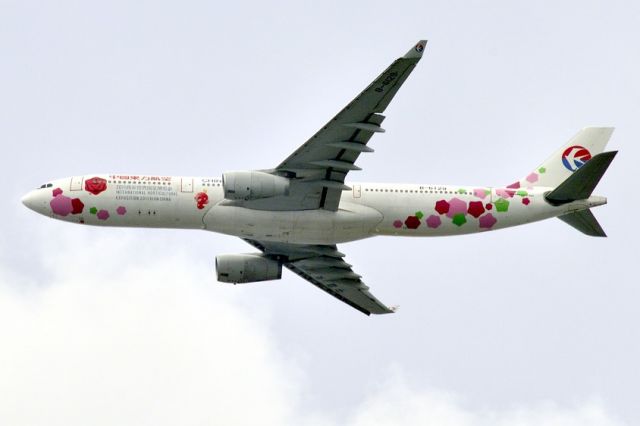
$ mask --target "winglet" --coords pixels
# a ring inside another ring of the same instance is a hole
[[[408,59],[417,59],[421,58],[424,50],[426,48],[427,40],[420,40],[417,44],[410,49],[403,57],[403,58]]]

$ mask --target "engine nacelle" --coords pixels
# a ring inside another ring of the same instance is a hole
[[[272,197],[282,195],[288,195],[290,182],[287,178],[257,171],[237,171],[223,173],[222,178],[222,182],[225,198],[231,200],[248,200]]]
[[[217,279],[222,282],[235,284],[280,279],[282,274],[282,263],[260,254],[230,254],[217,256],[215,260]]]

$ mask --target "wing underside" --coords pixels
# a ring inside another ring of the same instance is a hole
[[[394,313],[394,308],[390,308],[385,305],[369,292],[369,287],[365,285],[360,276],[353,271],[350,265],[343,260],[344,255],[338,251],[336,246],[320,245],[305,245],[265,242],[246,239],[244,240],[266,254],[281,261],[285,267],[324,291],[361,312],[367,315],[374,314]]]

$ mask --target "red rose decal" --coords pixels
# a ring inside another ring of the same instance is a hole
[[[203,209],[206,204],[208,204],[209,196],[205,193],[207,192],[200,192],[195,195],[194,199],[196,200],[198,210],[199,209]]]
[[[85,190],[95,195],[97,195],[107,189],[107,182],[104,178],[94,177],[85,180]]]
[[[80,199],[76,198],[71,200],[72,204],[72,211],[71,213],[75,215],[83,212],[84,205]]]

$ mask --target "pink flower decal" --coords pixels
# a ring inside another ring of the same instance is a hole
[[[534,173],[529,174],[526,178],[526,180],[530,183],[536,183],[534,182],[538,181],[538,174],[534,172]]]
[[[110,216],[108,211],[106,210],[101,210],[99,211],[98,211],[96,216],[101,220],[107,220],[109,217]]]
[[[203,209],[206,204],[208,204],[209,198],[206,192],[200,192],[195,195],[194,199],[196,200],[198,210],[199,209]]]
[[[93,194],[93,195],[97,195],[107,189],[107,182],[104,178],[94,177],[89,179],[85,180],[85,190]]]
[[[502,189],[496,189],[496,193],[499,197],[506,198],[511,198],[515,195],[515,191],[514,190]]]
[[[530,203],[530,199],[528,198],[524,198],[523,197],[522,202],[525,205],[529,205]]]
[[[479,226],[480,228],[489,229],[493,227],[497,221],[497,220],[491,213],[487,213],[479,218]]]
[[[483,199],[487,196],[487,192],[483,189],[481,188],[477,188],[473,190],[474,197],[475,196],[482,199]]]
[[[438,216],[434,215],[430,215],[426,220],[427,226],[430,228],[438,228],[441,224],[441,218]]]
[[[467,210],[467,203],[460,199],[456,198],[452,198],[449,202],[449,209],[446,215],[450,218],[453,218],[454,215],[461,213],[466,216]]]
[[[72,199],[63,195],[58,195],[50,201],[50,205],[52,212],[58,215],[62,216],[66,216],[74,210],[73,206]]]
[[[518,181],[519,182],[515,182],[507,186],[507,188],[517,189],[520,188],[520,182]]]
[[[62,194],[63,192],[61,188],[54,188],[52,192],[53,197],[55,197]]]
[[[393,222],[393,226],[396,228],[401,228],[403,224],[401,220],[396,220]]]
[[[119,215],[125,215],[127,211],[125,206],[120,206],[116,209],[116,213]]]

